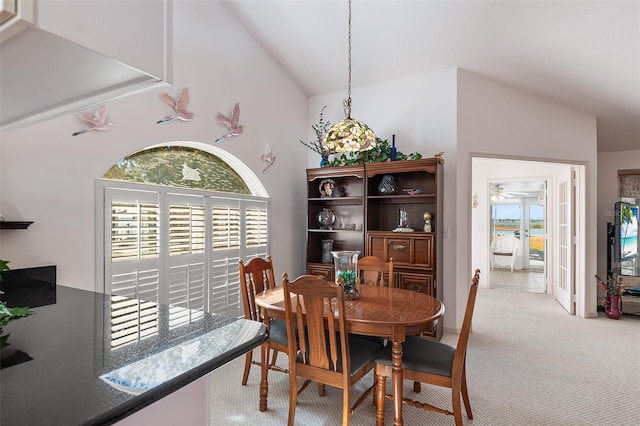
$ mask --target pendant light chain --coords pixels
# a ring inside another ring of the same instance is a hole
[[[324,151],[330,154],[343,153],[354,153],[373,149],[377,144],[377,139],[374,132],[364,123],[358,120],[351,118],[351,84],[352,62],[352,0],[348,0],[348,89],[348,98],[343,101],[344,111],[346,118],[332,126],[326,134],[321,144]]]
[[[350,0],[348,2],[349,9],[348,18],[348,98],[343,102],[345,113],[346,118],[351,119],[351,75],[352,67],[351,44],[352,46],[351,32],[352,24],[351,26],[352,12],[352,1]]]

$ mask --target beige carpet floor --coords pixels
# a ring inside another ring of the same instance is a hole
[[[468,384],[474,420],[464,419],[464,425],[486,426],[509,425],[536,426],[577,425],[640,425],[640,317],[626,315],[619,321],[608,319],[601,313],[598,318],[583,319],[570,316],[548,295],[507,290],[480,288],[478,295],[467,359]],[[211,405],[212,426],[235,425],[286,425],[288,409],[288,376],[282,373],[270,371],[269,407],[267,412],[259,412],[259,367],[253,366],[247,386],[240,385],[244,360],[242,356],[212,374]],[[310,386],[299,396],[295,425],[341,425],[341,390],[327,387],[327,396],[319,397],[315,386]],[[406,405],[403,412],[406,425],[454,425],[453,417],[427,412]],[[451,410],[450,391],[424,385],[419,399]],[[352,425],[375,425],[375,407],[367,400],[352,416]],[[368,375],[354,389],[355,397],[372,383],[374,376]],[[392,403],[386,402],[386,424],[392,424]],[[455,345],[458,335],[445,333],[442,341]],[[411,382],[405,382],[405,396],[414,395]],[[279,364],[286,365],[286,356],[280,355]]]

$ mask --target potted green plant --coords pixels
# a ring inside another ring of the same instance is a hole
[[[10,322],[17,319],[31,315],[33,312],[29,309],[25,307],[17,307],[9,308],[5,301],[0,301],[0,349],[4,348],[9,345],[7,342],[10,334],[4,334],[4,327]],[[9,261],[1,260],[0,258],[0,283],[3,281],[2,272],[10,269],[8,265]],[[0,294],[4,294],[3,293],[0,289]]]

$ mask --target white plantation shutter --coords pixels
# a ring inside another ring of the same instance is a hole
[[[262,202],[249,201],[245,202],[245,210],[246,248],[253,248],[262,246],[266,248],[268,237],[268,219],[267,202]]]
[[[206,198],[200,195],[187,196],[187,195],[170,193],[166,195],[165,202],[169,214],[168,223],[168,250],[169,256],[166,260],[167,266],[166,282],[168,283],[167,294],[167,302],[174,306],[202,311],[206,309],[207,286],[205,246],[206,228],[205,206]],[[170,321],[179,323],[185,318],[179,319],[172,316]],[[176,312],[185,312],[180,310]]]
[[[111,294],[115,294],[127,297],[138,298],[154,302],[159,300],[159,292],[160,222],[159,194],[155,192],[108,188],[105,192],[105,208],[108,209],[109,226],[105,226],[106,253],[110,253],[110,257],[105,260],[105,286]]]
[[[239,204],[238,200],[233,200],[238,204],[232,206],[226,205],[215,205],[212,209],[212,238],[213,236],[212,246],[213,250],[239,249],[241,241],[241,217]],[[225,201],[216,198],[216,202]]]
[[[212,215],[211,222],[212,248],[209,272],[210,278],[209,312],[229,315],[240,316],[240,299],[241,301],[238,263],[241,255],[242,229],[241,199],[222,197],[210,197]]]
[[[134,200],[130,201],[113,201],[111,205],[111,222],[112,226],[111,239],[111,261],[123,261],[157,257],[159,252],[159,207],[157,203],[146,203]]]
[[[123,188],[117,188],[118,182],[110,182],[104,188],[105,230],[105,293],[168,304],[191,310],[171,309],[168,327],[175,327],[198,320],[204,311],[238,316],[242,316],[238,261],[254,256],[266,256],[269,252],[269,202],[267,198],[182,189],[145,185],[122,184]],[[130,311],[137,311],[144,320],[139,323],[129,323],[125,314],[113,317],[112,330],[115,344],[124,344],[128,339],[141,338],[153,331],[151,305],[127,306]],[[118,312],[128,312],[118,306]]]
[[[127,298],[122,296],[112,295],[111,312],[111,348],[115,349],[151,336],[157,335],[159,331],[158,312],[158,306],[156,303]]]
[[[210,285],[211,290],[210,295],[209,312],[213,313],[224,314],[231,316],[241,316],[241,298],[240,289],[239,270],[238,263],[241,257],[223,256],[225,257],[218,256],[211,262]]]
[[[171,256],[197,253],[204,253],[205,247],[205,209],[204,205],[183,205],[169,204],[169,253]],[[202,199],[198,201],[202,202]]]
[[[112,273],[111,278],[111,294],[115,294],[127,297],[136,298],[155,302],[159,301],[159,285],[160,277],[156,261],[146,269],[144,263],[151,263],[149,262],[137,262],[137,265],[126,265],[133,270]],[[118,264],[116,269],[125,269],[119,267],[124,265]]]

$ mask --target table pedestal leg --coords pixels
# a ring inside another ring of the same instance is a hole
[[[402,357],[402,343],[400,342],[394,341],[392,345],[392,383],[394,399],[394,426],[399,426],[403,425],[402,409],[403,391],[403,380]]]

